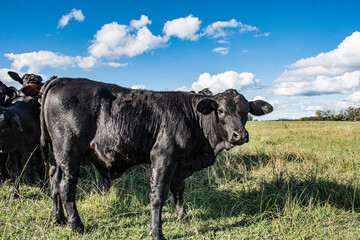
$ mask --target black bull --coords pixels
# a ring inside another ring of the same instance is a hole
[[[144,163],[151,164],[152,171],[150,200],[151,204],[151,214],[150,233],[154,239],[164,239],[161,229],[161,212],[170,188],[174,196],[178,217],[186,215],[183,203],[184,180],[195,172],[213,164],[218,153],[224,149],[229,149],[236,145],[240,145],[248,141],[248,132],[244,129],[248,114],[261,115],[272,112],[272,106],[266,102],[261,100],[249,102],[235,90],[228,90],[213,97],[182,92],[156,92],[123,88],[116,85],[108,84],[82,79],[63,78],[54,80],[44,86],[41,111],[42,147],[46,155],[48,143],[52,144],[55,161],[50,170],[53,220],[60,224],[65,223],[64,208],[70,228],[81,233],[84,228],[75,205],[75,191],[79,175],[81,159],[86,158],[94,164],[105,181],[119,177],[130,167]]]

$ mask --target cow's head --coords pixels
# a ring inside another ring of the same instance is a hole
[[[6,108],[2,107],[0,107],[0,152],[10,152],[14,150],[11,147],[12,138],[14,137],[14,132],[23,132],[22,124],[18,115],[13,113],[10,111],[6,110]]]
[[[251,101],[247,101],[244,96],[240,94],[235,90],[230,89],[216,95],[212,98],[206,98],[200,101],[197,106],[197,110],[203,114],[209,114],[214,112],[216,123],[213,130],[217,138],[226,143],[224,147],[228,149],[234,146],[243,144],[249,141],[249,135],[245,127],[247,121],[248,113],[259,116],[272,112],[273,108],[269,103],[261,100]]]
[[[197,94],[204,95],[208,95],[212,96],[214,94],[208,89],[210,88],[205,88],[197,92]]]
[[[33,84],[37,85],[41,87],[42,85],[42,77],[38,75],[32,74],[24,74],[22,78],[16,73],[11,71],[8,72],[8,73],[11,78],[16,81],[20,83],[24,87],[28,85],[29,84]]]
[[[40,89],[43,84],[42,81],[42,77],[38,75],[32,74],[24,74],[22,78],[16,73],[11,71],[8,72],[8,73],[11,78],[23,85],[22,89],[20,89],[20,92],[27,96],[37,97],[39,93]]]

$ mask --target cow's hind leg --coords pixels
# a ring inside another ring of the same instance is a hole
[[[184,205],[183,197],[184,189],[184,179],[181,175],[181,172],[177,170],[174,175],[170,188],[171,193],[172,192],[174,199],[176,210],[178,217],[178,219],[183,219],[186,215],[186,211]]]
[[[59,184],[59,192],[61,201],[67,217],[70,230],[73,230],[80,233],[84,232],[84,226],[81,220],[77,210],[75,199],[76,187],[78,179],[80,172],[80,163],[81,155],[76,151],[70,151],[63,154],[55,154],[56,163],[61,169],[62,173],[61,180]]]
[[[60,225],[64,225],[66,222],[66,220],[59,192],[59,184],[61,181],[62,176],[62,172],[60,168],[56,165],[55,160],[52,165],[49,172],[51,184],[51,189],[52,209],[52,217],[54,222]]]

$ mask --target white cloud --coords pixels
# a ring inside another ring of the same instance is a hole
[[[75,64],[76,62],[77,64],[80,68],[88,69],[92,68],[97,64],[97,60],[93,57],[92,56],[86,57],[85,57],[78,56],[73,59]]]
[[[146,87],[145,85],[134,85],[130,88],[133,89],[139,89],[143,90],[147,88]]]
[[[124,56],[133,57],[141,54],[149,50],[164,47],[168,39],[160,36],[154,36],[147,27],[146,24],[151,23],[146,16],[142,15],[140,20],[132,20],[130,26],[118,24],[117,22],[106,24],[97,32],[91,46],[88,48],[89,52],[93,57],[98,58],[118,59]]]
[[[225,55],[229,53],[229,47],[219,47],[214,49],[213,48],[213,52],[214,52],[218,53],[222,55]]]
[[[305,58],[298,61],[290,65],[290,69],[283,72],[275,81],[275,82],[279,83],[273,93],[279,95],[314,95],[340,93],[348,93],[356,90],[360,85],[360,32],[355,32],[350,36],[345,38],[345,40],[335,49],[329,52],[319,54],[315,57]]]
[[[360,91],[356,91],[358,92],[355,92],[346,98],[345,99],[345,100],[348,104],[350,106],[358,106],[356,107],[360,106]]]
[[[80,22],[83,22],[85,18],[81,10],[73,9],[72,8],[71,12],[65,15],[63,15],[58,24],[58,28],[63,28],[68,25],[69,21],[74,18],[76,20]]]
[[[309,95],[307,96],[316,95],[327,94],[348,93],[357,89],[360,85],[360,70],[347,73],[343,75],[337,76],[327,76],[321,75],[310,78],[303,78],[303,81],[295,81],[281,82],[273,92],[274,94],[279,95],[288,95],[286,96],[295,95]]]
[[[230,21],[219,21],[215,22],[208,26],[204,29],[204,34],[210,37],[215,38],[225,37],[231,34],[235,32],[230,30],[236,30],[240,33],[245,33],[253,31],[257,31],[260,30],[256,27],[245,24],[239,22],[235,19],[231,19]]]
[[[28,68],[26,72],[38,74],[43,68],[48,67],[65,69],[69,67],[79,67],[83,69],[89,69],[97,66],[104,65],[115,67],[124,66],[128,64],[112,63],[102,62],[91,56],[87,57],[77,56],[76,57],[66,56],[59,53],[55,53],[50,51],[40,51],[36,52],[32,52],[19,54],[10,53],[8,54],[4,54],[4,56],[13,61],[12,67],[18,71],[26,67]]]
[[[136,29],[140,29],[140,28],[149,24],[151,24],[151,22],[147,16],[143,15],[142,14],[140,20],[131,20],[130,25],[131,26],[135,28]]]
[[[264,37],[269,37],[270,36],[270,32],[266,32],[264,33],[256,34],[252,35],[257,38]]]
[[[50,51],[40,51],[38,52],[33,52],[18,54],[11,53],[7,54],[4,54],[4,56],[13,61],[12,67],[18,70],[20,70],[25,67],[29,67],[28,68],[27,72],[29,72],[37,74],[45,67],[61,68],[65,68],[70,65],[73,65],[75,61],[72,57],[62,55],[58,53],[54,53]]]
[[[223,40],[224,39],[217,41],[218,43],[223,44],[229,44],[229,41]]]
[[[188,16],[184,18],[179,18],[171,21],[167,21],[164,25],[163,31],[167,37],[175,36],[181,39],[193,40],[197,40],[201,37],[198,33],[199,29],[200,31],[200,26],[201,22],[198,18],[191,15]]]
[[[198,91],[205,88],[209,88],[214,94],[224,91],[231,88],[236,89],[240,91],[246,89],[254,87],[257,81],[255,79],[255,75],[251,73],[246,72],[240,73],[233,71],[226,71],[226,72],[211,76],[209,73],[204,73],[200,75],[198,81],[193,83],[190,90]],[[187,88],[182,87],[183,90]]]
[[[114,67],[116,68],[121,67],[125,67],[129,64],[127,63],[123,63],[111,62],[107,62],[105,63],[104,64],[104,65]]]

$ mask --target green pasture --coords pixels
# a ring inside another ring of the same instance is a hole
[[[171,193],[163,210],[163,233],[169,239],[360,239],[360,122],[288,122],[248,122],[247,126],[250,136],[250,142],[219,154],[216,163],[187,179],[184,197],[188,215],[185,220],[177,220]],[[78,235],[68,230],[68,226],[58,226],[52,223],[51,214],[51,199],[48,191],[37,186],[28,186],[23,181],[20,185],[20,198],[9,203],[9,197],[13,189],[13,184],[9,181],[0,186],[0,239],[151,239],[148,233],[150,220],[149,183],[150,175],[149,166],[144,165],[131,169],[115,182],[109,193],[103,191],[99,176],[92,164],[83,164],[77,191],[77,203],[79,212],[85,227],[85,234]]]

